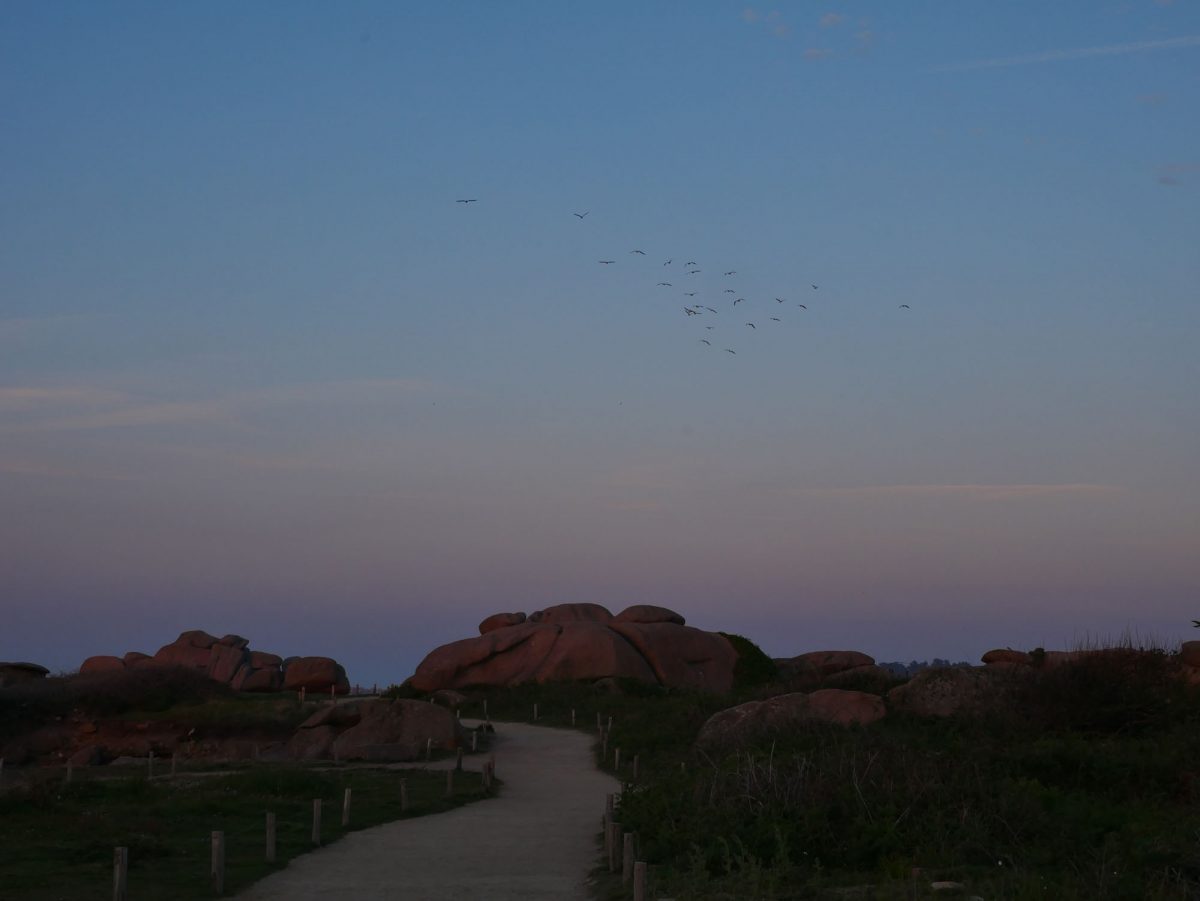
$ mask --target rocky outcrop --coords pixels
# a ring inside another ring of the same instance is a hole
[[[615,616],[599,604],[562,604],[525,616],[521,614],[498,614],[482,621],[480,636],[446,644],[427,654],[412,678],[412,686],[420,691],[533,682],[592,680],[621,677],[672,687],[686,687],[721,692],[731,689],[737,654],[724,636],[684,626],[682,616],[665,608],[637,605]]]
[[[286,755],[294,759],[306,760],[336,758],[343,760],[413,760],[423,756],[428,742],[436,749],[449,750],[462,746],[466,733],[451,712],[427,701],[403,700],[373,700],[325,706],[301,725],[286,746]]]
[[[126,665],[123,659],[115,656],[97,655],[88,658],[80,665],[79,673],[84,674],[117,671],[126,669]]]
[[[0,662],[0,688],[30,681],[43,679],[50,671],[45,667],[37,664],[25,662]]]
[[[834,689],[824,689],[807,694],[798,692],[778,696],[761,701],[751,701],[716,713],[705,722],[697,738],[697,746],[709,750],[727,750],[785,730],[800,728],[816,723],[833,724],[844,726],[867,725],[886,716],[886,706],[879,696],[863,692]]]
[[[981,660],[985,665],[1032,665],[1032,658],[1028,653],[1007,648],[989,650],[983,654]]]
[[[1180,659],[1183,664],[1187,666],[1200,668],[1200,641],[1192,640],[1183,642],[1180,648]]]
[[[874,665],[876,661],[869,655],[856,651],[814,651],[805,653],[777,662],[781,669],[794,669],[802,672],[814,669],[819,676],[827,676],[858,667]]]
[[[526,616],[523,612],[515,613],[502,613],[494,614],[484,619],[479,625],[478,629],[481,635],[497,629],[515,625],[520,625],[526,621]]]
[[[285,660],[276,654],[251,649],[249,640],[241,635],[228,634],[219,638],[202,630],[190,630],[181,633],[176,640],[162,647],[153,656],[132,650],[121,657],[100,655],[88,658],[80,667],[80,673],[107,672],[145,666],[182,666],[204,672],[209,678],[228,685],[238,691],[255,692],[273,692],[304,689],[309,692],[347,694],[350,688],[344,668],[329,657],[290,657]]]
[[[889,691],[887,697],[895,709],[923,717],[945,717],[968,714],[978,711],[989,694],[995,675],[984,668],[947,667],[924,670],[913,677],[908,682]]]

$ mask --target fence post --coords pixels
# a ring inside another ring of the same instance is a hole
[[[461,746],[457,749],[455,770],[461,772],[463,768],[463,760],[464,752]]]
[[[171,776],[173,779],[176,775],[177,769],[177,754],[173,750],[171,760]]]
[[[607,721],[607,732],[611,732],[612,727],[613,723],[613,716],[610,714]]]
[[[272,864],[276,859],[276,820],[274,812],[266,812],[265,835],[265,861]]]
[[[573,707],[571,710],[571,726],[574,727],[576,726],[576,712]]]
[[[625,832],[623,838],[622,861],[622,885],[628,885],[632,878],[633,872],[635,850],[634,849],[634,833],[630,832]]]
[[[637,781],[639,772],[639,755],[635,754],[633,758],[632,771],[632,778]]]
[[[71,783],[73,778],[73,764],[69,759],[66,764],[66,770],[65,779],[66,783]]]
[[[646,863],[642,861],[638,861],[634,863],[633,874],[633,897],[634,901],[645,901],[646,889]]]
[[[409,806],[407,779],[403,777],[400,781],[400,805],[402,813],[407,811]]]
[[[426,762],[429,762],[431,759],[432,745],[432,738],[427,738],[426,745]]]
[[[127,875],[128,865],[128,847],[115,847],[114,851],[113,868],[113,901],[127,901],[128,883]]]
[[[607,762],[608,736],[607,732],[602,732],[602,761]]]
[[[601,713],[598,711],[596,714],[596,727],[599,734],[603,732]]]
[[[452,769],[447,770],[446,789],[446,797],[452,797],[454,793],[454,770]]]
[[[344,791],[342,818],[342,826],[344,827],[348,826],[349,822],[352,789],[348,787]]]
[[[211,835],[212,846],[211,859],[211,879],[213,891],[218,895],[222,895],[224,891],[225,873],[225,837],[223,831],[213,831]]]
[[[617,873],[620,866],[621,845],[618,838],[622,835],[621,824],[616,822],[610,822],[609,827],[610,836],[609,849],[609,873]]]
[[[620,769],[620,765],[621,751],[619,747],[614,749],[614,769],[619,773]]]
[[[299,700],[303,703],[306,699],[306,686],[301,686],[299,694]]]
[[[478,739],[478,730],[472,730],[472,751],[473,753],[477,751]]]
[[[321,826],[322,800],[318,798],[313,800],[312,834],[311,839],[314,845],[321,845]]]
[[[154,751],[150,749],[148,757],[148,778],[153,778],[154,762]]]
[[[485,698],[483,702],[483,709],[484,719],[490,721],[488,714],[488,700]]]

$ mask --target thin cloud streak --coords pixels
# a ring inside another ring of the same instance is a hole
[[[1122,55],[1187,47],[1200,46],[1200,34],[1153,41],[1145,41],[1123,44],[1061,50],[1054,50],[1021,56],[964,62],[933,67],[930,72],[957,72],[1006,67],[1107,56]]]
[[[1063,496],[1086,497],[1104,497],[1125,491],[1121,486],[1092,483],[968,484],[908,484],[802,489],[798,493],[809,496],[837,498],[862,498],[866,499],[896,497],[935,498],[975,501],[1001,501]]]

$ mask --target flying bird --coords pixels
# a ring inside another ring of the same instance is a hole
[[[696,296],[696,292],[684,292],[686,296],[692,297]]]
[[[688,307],[683,307],[684,311],[689,317],[692,316],[699,315],[698,311],[692,308]]]
[[[599,263],[604,264],[611,264],[616,262],[612,260],[611,260],[600,260]]]
[[[746,325],[751,328],[756,330],[756,326],[755,324],[751,322],[747,322]]]
[[[457,203],[468,204],[474,202],[478,202],[477,199],[460,199],[456,200]]]
[[[705,326],[706,330],[712,330],[716,327],[709,325],[711,326]]]
[[[630,251],[631,255],[632,254],[646,255],[644,251],[637,249],[635,249]]]
[[[661,282],[657,283],[657,286],[672,286],[671,283],[664,282]]]
[[[574,216],[582,220],[584,217],[590,213],[590,211],[586,211],[583,213],[573,213]]]
[[[808,309],[806,305],[802,304],[798,304],[798,307],[802,309],[806,310]]]
[[[811,288],[814,290],[818,290],[818,286],[814,284],[811,284]]]
[[[733,305],[737,306],[736,305],[744,301],[744,298],[738,298],[734,301]]]
[[[693,269],[695,270],[689,270],[689,274],[697,274],[701,272],[701,270],[697,269]]]
[[[779,303],[781,304],[785,302],[785,299],[777,297],[774,299]]]
[[[737,355],[736,354],[734,350],[726,348],[725,351],[726,352]]]
[[[699,339],[700,341],[701,342],[706,344],[707,345],[711,346],[711,342],[707,339]]]
[[[770,317],[772,321],[781,322],[781,319],[777,317]]]
[[[899,308],[904,309],[911,309],[911,307],[907,304],[901,304]]]
[[[723,293],[735,293],[737,292],[733,289],[724,289]]]
[[[673,261],[671,258],[663,263],[664,266],[671,265]]]
[[[694,266],[699,265],[694,261],[689,261],[684,265],[689,266]]]
[[[706,306],[703,308],[713,313],[717,313],[718,312],[714,309]]]
[[[734,269],[730,271],[723,272],[725,276],[729,276],[737,273]]]

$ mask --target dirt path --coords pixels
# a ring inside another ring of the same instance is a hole
[[[334,845],[303,856],[238,896],[245,901],[304,901],[310,899],[353,898],[357,901],[523,899],[586,900],[585,878],[597,860],[597,837],[606,794],[619,790],[615,780],[593,768],[589,737],[582,733],[513,723],[496,723],[496,775],[505,783],[499,796],[439,814],[395,822],[350,834]]]

